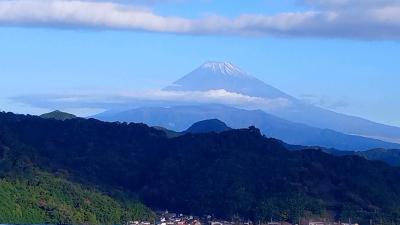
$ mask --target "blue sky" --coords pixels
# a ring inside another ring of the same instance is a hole
[[[109,3],[138,8],[162,18],[182,18],[189,20],[175,26],[175,21],[160,21],[167,28],[145,24],[138,28],[132,26],[124,27],[114,21],[93,25],[92,20],[64,21],[44,14],[42,19],[27,16],[22,19],[17,15],[37,10],[41,5],[11,9],[9,14],[0,15],[0,110],[37,114],[50,110],[49,108],[23,104],[11,99],[16,96],[40,94],[71,93],[89,90],[101,91],[132,91],[162,88],[209,60],[232,62],[256,77],[294,96],[329,109],[389,124],[400,126],[400,106],[399,71],[400,45],[398,35],[398,24],[394,23],[389,27],[386,16],[385,29],[377,22],[371,25],[371,31],[365,31],[368,23],[364,21],[356,21],[355,28],[338,22],[332,26],[332,32],[328,32],[322,25],[317,24],[307,25],[289,24],[294,18],[284,18],[284,27],[269,27],[265,16],[278,16],[283,13],[332,12],[342,12],[342,6],[335,5],[335,0],[329,0],[333,5],[322,5],[316,0],[305,1],[271,0],[239,1],[213,0],[154,1],[150,4],[136,1],[134,6],[123,1]],[[72,109],[66,109],[84,116],[97,111],[92,109]],[[379,11],[381,6],[372,5],[355,11]],[[384,1],[383,9],[398,7],[391,1]],[[244,20],[232,21],[244,15],[252,15]],[[239,28],[234,23],[251,23]],[[0,0],[0,8],[5,7],[4,0]],[[348,0],[349,4],[356,4],[358,0]],[[25,4],[23,0],[10,0],[14,2]],[[281,23],[281,15],[275,23]],[[391,15],[391,10],[383,15]],[[181,31],[180,26],[188,26]],[[357,27],[365,30],[357,32]],[[223,25],[217,25],[221,19]],[[255,24],[254,20],[263,20]],[[230,28],[224,31],[224,25]]]

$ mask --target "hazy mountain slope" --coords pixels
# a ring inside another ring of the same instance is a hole
[[[400,150],[398,149],[373,149],[363,152],[358,152],[356,153],[357,155],[365,157],[366,159],[373,160],[379,160],[384,161],[394,166],[400,166]]]
[[[326,129],[320,129],[297,123],[290,122],[279,118],[259,110],[244,110],[221,105],[198,105],[196,106],[178,106],[165,108],[161,107],[145,107],[116,113],[108,112],[94,116],[95,118],[106,121],[142,122],[154,126],[160,126],[177,131],[181,131],[185,130],[193,124],[199,121],[215,118],[225,122],[229,127],[236,128],[241,128],[253,125],[259,128],[265,135],[283,140],[288,143],[309,146],[319,146],[347,150],[368,150],[374,148],[400,148],[400,145],[362,137],[345,134]]]
[[[168,138],[172,138],[180,136],[184,134],[184,132],[179,132],[171,130],[168,129],[160,126],[153,126],[154,129],[159,130],[165,133]]]
[[[369,160],[372,160],[383,161],[389,164],[390,165],[400,167],[400,149],[373,149],[365,151],[360,152],[346,151],[340,151],[332,149],[325,149],[324,151],[329,153],[332,154],[340,156],[349,155],[355,155],[360,156]]]
[[[396,142],[400,143],[400,128],[377,123],[357,117],[342,114],[304,103],[293,97],[261,81],[245,72],[231,63],[221,62],[209,62],[204,64],[192,72],[173,83],[173,85],[166,87],[165,90],[184,91],[203,91],[219,89],[224,89],[231,92],[270,99],[286,99],[291,103],[283,108],[273,108],[269,109],[265,108],[263,110],[290,121],[306,124],[314,127],[330,129],[349,134],[371,137],[392,142]]]
[[[316,127],[323,128],[328,128],[345,133],[380,139],[386,141],[400,143],[400,128],[398,127],[381,124],[358,117],[345,115],[328,110],[298,102],[288,109],[283,109],[270,112],[277,115],[282,118],[288,119],[288,120],[306,124]]]
[[[380,161],[384,162],[392,166],[400,167],[400,149],[374,149],[363,151],[347,151],[339,150],[332,148],[327,148],[316,146],[311,146],[291,145],[286,143],[282,143],[285,148],[292,151],[297,151],[307,149],[311,149],[320,150],[327,153],[338,156],[359,156],[369,160]]]
[[[226,131],[221,133],[188,134],[175,138],[167,138],[164,133],[140,124],[107,123],[91,119],[78,119],[62,121],[44,119],[37,117],[0,113],[0,142],[3,150],[7,148],[8,154],[1,153],[0,165],[1,169],[18,167],[23,169],[30,165],[52,172],[58,171],[69,175],[71,179],[80,180],[101,187],[119,187],[119,190],[134,192],[146,203],[155,208],[172,210],[200,215],[211,214],[224,218],[240,216],[258,221],[268,221],[271,217],[289,221],[297,221],[299,217],[330,214],[339,219],[350,218],[363,224],[371,219],[399,223],[400,187],[400,170],[383,163],[369,161],[356,156],[337,157],[315,150],[287,151],[279,140],[264,138],[256,128]]]

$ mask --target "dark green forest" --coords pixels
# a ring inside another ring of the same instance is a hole
[[[71,119],[63,121],[6,113],[0,113],[0,168],[2,179],[1,192],[14,194],[3,207],[10,207],[9,212],[18,211],[19,221],[33,223],[45,221],[57,223],[82,223],[82,221],[112,223],[124,220],[126,213],[133,213],[132,217],[149,217],[153,215],[142,205],[135,202],[130,211],[125,204],[137,199],[154,210],[167,209],[178,212],[199,215],[209,214],[228,219],[239,217],[256,221],[279,220],[294,221],[307,217],[331,217],[335,219],[352,219],[363,224],[371,219],[388,224],[392,222],[400,225],[400,169],[382,162],[370,161],[358,156],[335,156],[316,150],[289,151],[283,146],[281,141],[265,137],[255,127],[218,133],[196,134],[187,134],[174,138],[167,138],[165,133],[142,124],[108,123],[92,119]],[[53,192],[61,194],[49,196],[44,206],[41,198],[24,195],[38,196],[42,193]],[[46,175],[37,178],[23,178],[37,170]],[[69,191],[63,194],[62,188],[70,186]],[[86,190],[82,187],[91,187],[97,191]],[[58,211],[47,210],[39,207],[49,207]],[[94,204],[86,205],[87,197]],[[37,183],[37,179],[45,181]]]

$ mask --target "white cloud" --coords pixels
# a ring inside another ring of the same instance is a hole
[[[290,100],[283,98],[279,98],[269,99],[257,97],[253,97],[231,92],[222,89],[220,90],[212,90],[203,92],[197,91],[170,91],[154,90],[131,92],[118,93],[92,92],[87,91],[77,94],[64,94],[60,95],[56,94],[37,95],[21,96],[13,98],[14,101],[37,107],[48,108],[80,108],[84,107],[93,108],[109,108],[134,107],[154,105],[161,105],[165,106],[174,105],[212,104],[222,104],[249,109],[259,109],[270,110],[279,109],[287,107],[291,104]]]
[[[301,2],[307,5],[313,6],[316,7],[327,8],[331,9],[334,8],[356,8],[360,9],[369,8],[382,7],[389,6],[400,5],[400,2],[397,0],[301,0]]]
[[[58,0],[0,0],[0,25],[7,26],[32,26],[62,28],[121,29],[126,30],[197,35],[246,35],[269,36],[306,37],[346,38],[361,39],[400,39],[400,1],[390,0],[301,0],[307,5],[313,7],[309,11],[295,12],[284,12],[272,15],[254,14],[244,14],[232,19],[215,15],[211,15],[196,19],[189,19],[181,17],[170,17],[158,15],[149,8],[140,7],[120,1]]]
[[[141,7],[128,6],[115,3],[105,2],[62,0],[4,0],[0,2],[0,23],[6,24],[25,25],[64,27],[81,27],[98,28],[121,29],[127,29],[144,30],[158,32],[177,32],[179,27],[183,32],[190,22],[185,19],[170,17],[161,17]]]
[[[227,104],[228,105],[237,106],[254,109],[268,109],[272,110],[278,108],[282,108],[286,107],[291,104],[289,99],[283,98],[278,98],[270,99],[258,97],[253,97],[237,93],[227,91],[223,89],[213,90],[201,92],[202,91],[161,91],[163,90],[140,92],[136,92],[121,94],[120,96],[130,100],[141,99],[139,100],[162,101],[172,101],[186,104],[197,103]]]

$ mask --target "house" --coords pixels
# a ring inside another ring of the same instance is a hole
[[[210,225],[223,225],[223,223],[214,221],[210,222]]]
[[[189,224],[194,225],[201,225],[201,222],[198,220],[194,220]]]
[[[290,223],[284,222],[271,222],[267,223],[267,225],[292,225]]]
[[[139,223],[139,221],[131,221],[127,222],[127,225],[138,225]]]
[[[126,224],[129,225],[151,225],[151,223],[146,221],[138,222],[140,221],[130,221]]]
[[[271,222],[267,223],[267,225],[281,225],[281,223],[279,222]]]
[[[170,218],[174,218],[178,215],[175,213],[168,213],[170,212],[164,214],[166,218],[172,219]]]
[[[349,223],[333,222],[309,222],[309,225],[359,225],[356,223]]]

